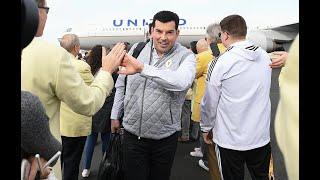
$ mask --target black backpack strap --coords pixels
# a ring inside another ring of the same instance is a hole
[[[133,51],[132,57],[133,56],[135,58],[137,58],[142,50],[145,46],[147,43],[148,42],[139,42],[138,44]],[[124,81],[124,96],[126,92],[127,79],[127,76],[126,74]]]
[[[142,50],[145,46],[147,43],[145,42],[139,42],[135,49],[134,50],[132,56],[135,58],[137,58]]]

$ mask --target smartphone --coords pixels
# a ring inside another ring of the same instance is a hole
[[[43,169],[50,165],[50,164],[59,158],[61,154],[61,151],[59,151],[46,163],[43,167]]]

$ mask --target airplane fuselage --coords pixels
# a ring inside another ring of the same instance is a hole
[[[62,34],[69,33],[78,34],[81,46],[81,49],[89,50],[94,46],[100,44],[106,46],[111,46],[119,42],[128,42],[130,47],[135,43],[145,41],[148,37],[149,24],[152,22],[152,19],[142,19],[133,18],[129,19],[113,19],[109,25],[102,26],[100,25],[87,25],[82,27],[74,28],[69,28]],[[279,28],[274,30],[271,29],[267,30],[258,30],[248,31],[247,38],[252,41],[256,44],[264,49],[269,52],[276,50],[280,48],[286,47],[291,44],[292,41],[299,30],[299,23],[292,25],[297,26],[298,30],[292,31],[288,30],[288,26],[284,31],[279,30]],[[177,41],[188,48],[190,46],[190,42],[197,41],[202,38],[205,38],[206,26],[209,24],[197,23],[192,23],[187,19],[183,18],[179,20],[179,26],[180,34]]]

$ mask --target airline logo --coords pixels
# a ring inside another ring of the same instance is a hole
[[[145,19],[114,19],[113,22],[113,26],[116,27],[133,27],[148,26],[151,22],[152,24],[152,19],[147,20]],[[186,24],[186,19],[179,19],[179,26],[187,25]]]

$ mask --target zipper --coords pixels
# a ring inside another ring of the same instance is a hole
[[[143,110],[144,98],[144,94],[146,86],[147,78],[145,78],[144,86],[143,89],[142,100],[142,104],[141,108],[142,108],[141,112],[140,121],[139,133],[138,140],[142,139],[141,138],[141,130],[142,126]],[[149,59],[149,63],[148,63],[150,66],[151,62],[153,49],[152,44],[153,46],[153,40],[151,40]]]
[[[169,107],[171,120],[171,121],[173,125],[173,120],[171,108],[171,99],[170,97],[170,102]]]
[[[145,79],[143,90],[142,97],[142,104],[141,108],[142,108],[141,112],[140,121],[139,134],[138,138],[140,141],[141,136],[140,138],[141,134],[142,123],[143,113],[143,109],[144,105],[143,107],[144,101],[144,94],[146,85],[147,79]]]

